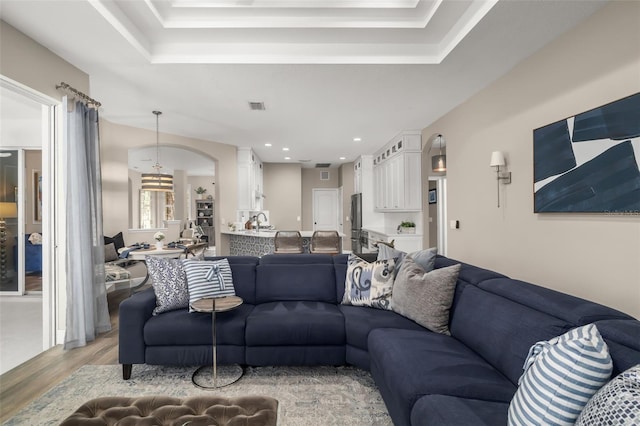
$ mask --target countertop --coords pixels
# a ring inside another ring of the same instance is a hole
[[[410,237],[420,237],[423,235],[420,233],[411,234],[407,233],[398,233],[396,229],[388,229],[369,227],[363,227],[361,230],[383,235],[387,237],[397,238]]]
[[[221,234],[233,235],[240,236],[257,237],[266,238],[271,238],[275,237],[277,230],[260,230],[262,231],[246,230],[238,231],[220,230]],[[302,238],[310,238],[313,234],[314,231],[300,231]],[[340,234],[339,233],[340,237],[344,237],[344,234]]]

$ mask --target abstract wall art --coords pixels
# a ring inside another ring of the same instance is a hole
[[[640,215],[640,92],[636,94],[534,130],[534,212],[581,212]]]

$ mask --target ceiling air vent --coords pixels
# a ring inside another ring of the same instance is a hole
[[[258,111],[262,111],[266,109],[264,103],[265,102],[249,102],[249,106],[251,110]]]
[[[320,180],[330,180],[330,172],[328,171],[321,171],[320,174]]]
[[[329,168],[331,164],[329,163],[316,163],[315,167],[318,168]]]

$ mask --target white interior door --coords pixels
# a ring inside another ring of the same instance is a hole
[[[313,189],[313,230],[339,230],[338,209],[338,189],[334,188],[328,189]]]

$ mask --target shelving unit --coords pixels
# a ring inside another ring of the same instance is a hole
[[[197,225],[201,226],[205,234],[207,235],[209,244],[210,246],[215,244],[214,237],[215,239],[214,216],[214,200],[206,199],[202,199],[200,200],[196,200],[196,221]]]

